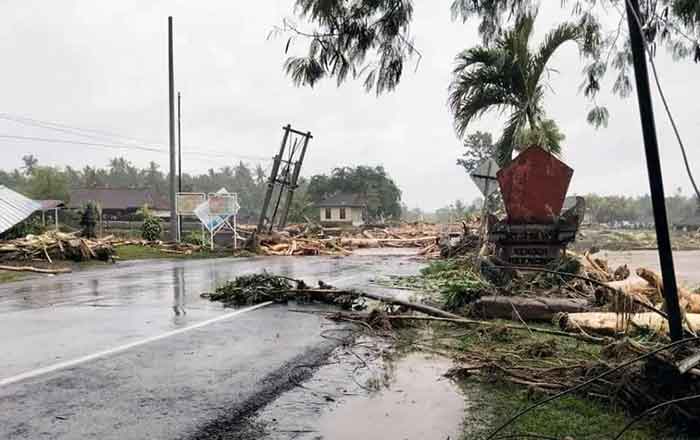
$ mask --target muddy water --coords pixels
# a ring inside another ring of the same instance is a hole
[[[363,340],[356,344],[337,348],[324,364],[307,380],[298,387],[282,395],[257,414],[250,422],[252,433],[244,438],[321,440],[366,439],[460,439],[461,425],[465,412],[465,397],[457,385],[441,376],[451,367],[451,360],[415,352],[395,360],[376,340]],[[337,333],[333,337],[344,337]]]
[[[455,385],[442,377],[452,363],[442,358],[434,357],[427,357],[423,354],[414,353],[396,362],[389,371],[387,386],[367,398],[359,396],[349,398],[335,408],[322,414],[318,423],[320,438],[343,440],[364,439],[368,440],[401,439],[439,439],[458,438],[460,431],[460,421],[463,417],[465,408],[464,396],[457,390]]]
[[[628,264],[632,270],[641,267],[650,268],[659,271],[658,251],[654,250],[645,250],[643,251],[602,251],[598,254],[609,261],[610,264],[614,266],[622,264]],[[693,286],[700,284],[700,251],[673,251],[674,265],[678,279],[686,285]]]

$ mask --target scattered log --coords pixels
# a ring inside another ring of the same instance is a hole
[[[641,313],[633,315],[626,319],[620,314],[612,312],[587,312],[583,313],[573,313],[563,314],[558,321],[560,328],[567,331],[574,331],[580,329],[594,333],[606,335],[613,335],[627,331],[633,328],[646,330],[661,333],[668,333],[668,327],[667,320],[655,313]],[[687,322],[691,327],[696,328],[700,325],[700,314],[693,314],[687,313],[686,318]]]
[[[56,274],[69,273],[73,270],[69,268],[57,268],[51,269],[39,268],[31,266],[14,266],[0,265],[0,270],[8,271],[21,272],[30,272],[46,274]]]
[[[473,310],[478,316],[490,318],[498,318],[519,320],[513,309],[515,308],[522,319],[526,321],[542,321],[551,322],[554,316],[558,313],[568,313],[589,311],[591,307],[588,300],[582,299],[553,298],[545,297],[522,297],[500,296],[483,296],[474,303]]]
[[[687,312],[694,313],[700,313],[700,294],[694,293],[679,285],[678,290],[678,294],[681,307]],[[646,281],[650,287],[657,290],[662,298],[663,295],[663,283],[661,277],[654,271],[644,268],[638,268],[636,272],[638,276]]]

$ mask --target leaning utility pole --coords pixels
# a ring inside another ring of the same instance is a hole
[[[283,228],[286,224],[289,211],[295,190],[298,185],[298,180],[302,164],[305,157],[309,141],[312,137],[311,132],[303,132],[293,129],[289,124],[283,127],[284,133],[279,152],[274,158],[267,189],[257,227],[257,232],[262,232],[267,226],[268,232],[272,232],[282,199],[286,192],[285,202],[281,212],[278,227]],[[278,192],[272,211],[268,214],[270,203],[277,188]],[[299,152],[297,148],[301,142],[302,146]],[[279,170],[283,166],[280,176]]]
[[[640,13],[638,0],[626,0],[626,7],[633,59],[645,150],[657,240],[663,283],[663,290],[671,338],[675,341],[680,340],[683,336],[681,311],[679,306],[678,295],[666,210],[662,176],[651,96],[643,37],[641,32]]]
[[[286,227],[288,215],[296,188],[298,187],[298,179],[300,174],[300,170],[305,156],[309,141],[312,137],[311,132],[307,132],[304,137],[302,149],[298,160],[294,166],[293,173],[287,187],[287,193],[285,201],[285,205],[283,209],[281,218],[278,226],[281,230]]]
[[[169,127],[170,161],[170,179],[169,183],[170,199],[170,237],[172,241],[177,241],[177,219],[175,190],[176,162],[176,158],[174,101],[174,82],[173,59],[173,37],[172,16],[168,17],[168,43],[169,65]]]

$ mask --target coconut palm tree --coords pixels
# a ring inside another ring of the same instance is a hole
[[[533,53],[529,47],[535,15],[525,15],[518,19],[513,28],[504,32],[490,47],[480,46],[463,51],[456,57],[457,65],[453,72],[454,77],[449,89],[449,104],[454,116],[456,130],[460,137],[464,136],[467,127],[477,118],[491,111],[497,111],[509,114],[502,134],[497,144],[497,160],[503,165],[510,161],[513,150],[529,140],[539,140],[543,147],[556,154],[560,153],[560,142],[562,137],[553,121],[546,118],[543,106],[546,84],[547,63],[558,48],[565,43],[571,41],[579,43],[584,35],[578,26],[568,23],[561,24],[547,34],[539,48]]]

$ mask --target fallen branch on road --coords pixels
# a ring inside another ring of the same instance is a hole
[[[364,298],[379,301],[385,304],[397,306],[432,316],[453,319],[461,319],[458,315],[433,307],[373,293],[350,290],[337,289],[321,281],[318,288],[309,287],[304,281],[265,273],[240,276],[218,287],[214,293],[203,293],[202,297],[215,301],[220,301],[229,306],[235,306],[250,305],[268,301],[283,303],[293,300],[308,302],[313,301],[336,305],[346,309],[365,309]]]

